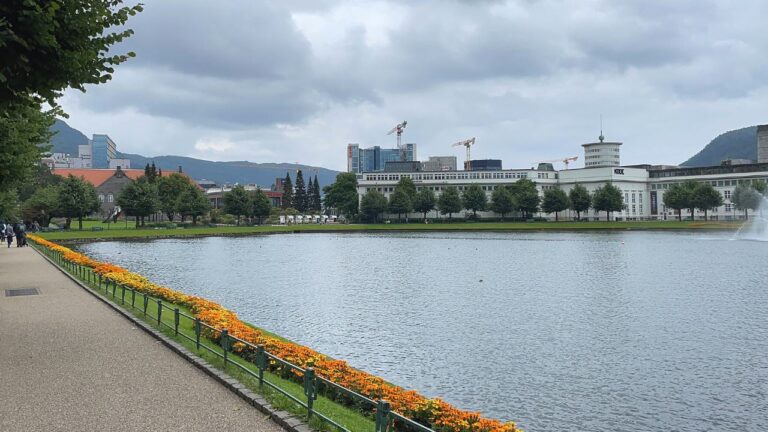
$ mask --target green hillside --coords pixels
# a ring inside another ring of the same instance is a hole
[[[54,124],[50,129],[54,134],[51,139],[51,143],[53,146],[52,152],[74,155],[78,155],[78,146],[83,145],[88,143],[88,137],[87,137],[79,131],[71,127],[64,121],[57,119]]]
[[[219,184],[227,183],[256,184],[267,186],[272,185],[277,177],[285,177],[286,173],[290,172],[293,179],[297,169],[302,169],[306,180],[309,176],[318,176],[318,181],[321,186],[327,185],[333,182],[338,172],[324,168],[286,163],[256,163],[244,161],[215,162],[187,157],[170,155],[166,156],[146,157],[141,155],[120,153],[119,157],[126,158],[131,161],[131,167],[142,169],[149,163],[153,163],[164,171],[177,171],[180,165],[183,171],[195,179],[205,179],[214,181]],[[88,143],[88,138],[81,132],[71,127],[61,120],[57,120],[51,129],[55,134],[51,140],[53,147],[52,152],[73,154],[78,155],[77,146]]]
[[[694,156],[681,164],[682,166],[693,167],[720,165],[721,161],[728,159],[747,159],[755,161],[757,158],[757,126],[752,126],[727,132],[720,135],[714,139],[698,153]]]

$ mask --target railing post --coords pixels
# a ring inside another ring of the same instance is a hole
[[[317,396],[317,385],[314,368],[312,367],[306,367],[304,375],[304,393],[307,398],[307,402],[308,418],[311,418],[313,414],[313,403]]]
[[[377,402],[377,406],[375,422],[375,432],[386,432],[389,421],[390,409],[390,405],[386,400],[380,400]]]
[[[157,310],[158,308],[157,317],[157,321],[158,327],[159,327],[161,323],[162,309],[162,300],[158,299],[157,302]]]
[[[146,293],[143,293],[143,313],[146,318],[148,306],[148,297]]]
[[[227,363],[228,359],[228,351],[229,339],[228,330],[224,329],[225,330],[222,330],[220,340],[223,351],[224,367],[226,368]]]
[[[98,276],[98,287],[99,291],[101,289],[102,281],[102,276],[100,273]]]
[[[199,318],[195,318],[195,325],[194,329],[195,333],[195,338],[196,348],[199,352],[200,348],[201,326],[201,322]]]
[[[112,298],[114,299],[116,295],[116,291],[117,283],[118,282],[114,281],[112,283]]]
[[[180,317],[180,313],[179,308],[175,308],[174,311],[174,322],[175,332],[175,336],[178,336],[179,328]]]
[[[134,288],[131,288],[131,308],[134,309],[135,307],[135,296],[136,292]]]
[[[263,344],[259,344],[256,349],[256,365],[259,371],[259,385],[263,387],[264,376],[264,372],[266,368],[266,354],[265,349]]]
[[[122,288],[121,297],[121,304],[124,305],[125,303],[125,285],[122,285],[121,283],[121,290]]]

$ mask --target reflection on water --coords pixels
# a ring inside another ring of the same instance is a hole
[[[96,258],[114,261],[168,286],[215,300],[238,312],[241,318],[398,383],[494,417],[517,421],[526,431],[625,431],[692,430],[768,431],[768,311],[766,243],[730,241],[732,235],[693,233],[621,233],[524,233],[302,234],[239,238],[172,239],[147,242],[101,242],[81,247]]]

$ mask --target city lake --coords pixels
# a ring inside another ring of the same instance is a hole
[[[429,396],[439,396],[461,408],[481,411],[487,416],[516,421],[525,431],[650,431],[673,430],[768,431],[768,242],[735,240],[732,233],[671,232],[541,233],[387,233],[287,234],[244,237],[95,242],[78,248],[94,258],[116,263],[174,289],[212,299],[237,312],[246,321]]]

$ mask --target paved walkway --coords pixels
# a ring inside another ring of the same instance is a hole
[[[0,248],[0,431],[211,431],[218,430],[280,432],[281,428],[231,392],[148,335],[75,284],[30,248],[4,247]],[[38,288],[40,295],[7,297],[6,289]]]

